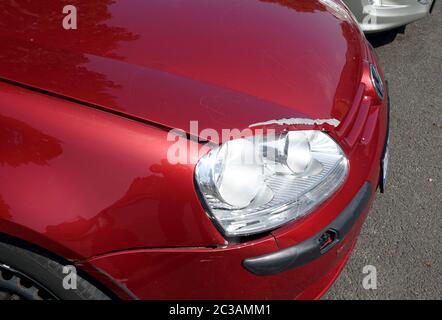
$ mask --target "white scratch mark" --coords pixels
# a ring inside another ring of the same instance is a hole
[[[270,121],[261,122],[249,125],[249,127],[263,126],[270,125],[321,125],[326,124],[331,125],[335,127],[339,126],[340,122],[339,120],[335,119],[314,119],[316,120],[305,118],[282,118],[284,119],[268,120]]]

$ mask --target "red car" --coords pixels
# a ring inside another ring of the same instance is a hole
[[[348,10],[338,1],[265,0],[227,1],[179,0],[119,1],[107,0],[0,1],[0,299],[317,299],[330,287],[347,261],[377,191],[385,186],[388,127],[388,95],[376,56]]]

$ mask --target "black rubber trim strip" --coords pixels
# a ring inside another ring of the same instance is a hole
[[[434,0],[432,4],[431,5],[429,13],[430,11],[430,14],[432,14],[436,1],[437,0]]]
[[[390,132],[390,124],[391,118],[390,120],[391,108],[391,101],[389,96],[387,96],[388,100],[387,105],[387,126],[385,140],[383,149],[382,154],[380,172],[378,184],[380,192],[385,194],[385,189],[386,185],[383,184],[383,160],[385,156],[385,154],[387,150],[389,140]],[[388,90],[388,80],[387,83],[387,92]]]
[[[297,245],[269,254],[257,257],[245,259],[242,264],[246,269],[255,274],[260,276],[267,275],[271,275],[289,270],[306,264],[316,259],[325,254],[335,245],[342,240],[351,229],[366,207],[369,201],[372,192],[372,188],[370,182],[365,182],[363,186],[342,213],[330,224],[323,230],[314,236]],[[320,237],[330,231],[336,235],[332,243],[321,251]]]

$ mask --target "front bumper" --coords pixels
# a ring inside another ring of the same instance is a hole
[[[425,17],[430,13],[434,5],[435,1],[430,1],[426,4],[422,4],[416,0],[408,0],[404,1],[390,0],[386,1],[384,0],[381,5],[368,5],[363,8],[363,13],[359,22],[362,29],[365,33],[373,33],[390,30],[410,23]]]
[[[372,193],[372,188],[370,183],[366,182],[343,212],[328,226],[313,237],[306,240],[299,244],[273,253],[253,258],[245,259],[243,263],[244,267],[251,272],[257,275],[271,275],[286,271],[309,263],[328,253],[334,246],[343,241],[346,236],[357,222],[366,208]]]

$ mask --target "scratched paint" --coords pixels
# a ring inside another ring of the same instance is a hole
[[[340,122],[339,120],[335,119],[318,119],[298,118],[285,118],[281,119],[271,120],[268,121],[256,123],[249,125],[250,128],[259,126],[278,125],[292,126],[293,125],[306,125],[310,126],[319,125],[330,125],[334,127],[335,127],[339,126]]]

